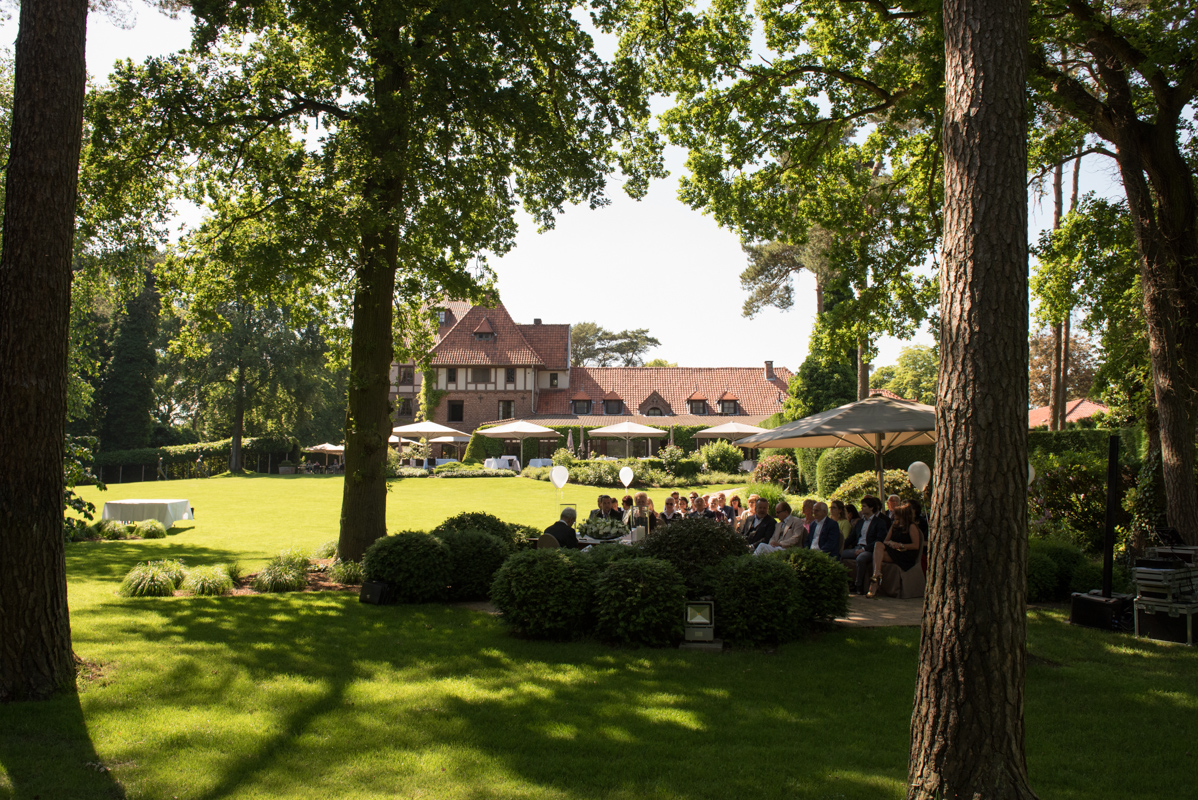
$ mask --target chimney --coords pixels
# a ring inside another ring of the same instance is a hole
[[[775,375],[773,367],[773,360],[766,360],[764,363],[764,372],[766,381],[771,381],[775,379]]]
[[[542,319],[540,318],[534,318],[533,323],[535,325],[542,325]]]

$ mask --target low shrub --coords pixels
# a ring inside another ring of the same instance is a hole
[[[1033,550],[1028,554],[1027,571],[1027,602],[1044,602],[1054,599],[1058,582],[1058,571],[1056,563],[1047,555]]]
[[[644,555],[664,559],[675,567],[685,582],[689,597],[695,598],[711,594],[713,588],[711,570],[729,556],[744,555],[747,551],[744,539],[727,524],[708,518],[687,518],[667,526],[659,527],[641,543],[640,548]]]
[[[457,478],[506,477],[515,477],[518,473],[513,470],[505,469],[460,469],[462,470],[452,471],[434,476],[443,479]]]
[[[524,477],[536,480],[549,481],[552,467],[525,467],[520,474]]]
[[[1087,552],[1101,553],[1105,528],[1107,464],[1105,457],[1088,452],[1054,454],[1036,452],[1032,461],[1037,474],[1028,489],[1028,515],[1030,531],[1037,536],[1064,536]],[[1123,490],[1135,486],[1136,476],[1132,465],[1122,465],[1120,477]],[[1116,525],[1125,526],[1131,521],[1131,514],[1121,508],[1117,512]]]
[[[1045,555],[1053,561],[1057,569],[1057,578],[1053,593],[1054,599],[1065,599],[1069,596],[1070,588],[1075,570],[1084,562],[1085,558],[1080,548],[1073,544],[1055,539],[1032,538],[1029,543],[1029,550]]]
[[[116,520],[107,520],[101,522],[98,529],[99,538],[110,541],[127,539],[129,536],[128,526],[121,522]]]
[[[659,450],[658,455],[662,463],[662,469],[671,476],[679,476],[679,469],[685,457],[684,451],[679,447],[675,445],[667,445]]]
[[[276,560],[268,564],[253,577],[251,584],[255,591],[266,593],[278,593],[302,590],[306,585],[306,575],[304,570],[282,561]]]
[[[432,529],[431,533],[437,537],[451,531],[480,531],[501,540],[510,547],[514,548],[522,537],[522,526],[516,526],[506,522],[494,515],[484,512],[463,512],[448,518]],[[534,535],[539,538],[541,532],[537,531]]]
[[[617,561],[640,558],[644,555],[643,548],[636,546],[612,545],[599,545],[583,552],[583,554],[599,572],[605,569],[608,565]]]
[[[1069,593],[1075,592],[1086,593],[1093,589],[1101,589],[1103,579],[1103,569],[1101,564],[1088,560],[1083,560],[1074,570],[1070,580]]]
[[[798,611],[801,622],[806,626],[822,626],[847,615],[849,610],[848,577],[846,569],[839,561],[820,551],[796,547],[772,555],[782,558],[794,569],[800,580],[800,606]]]
[[[390,478],[402,479],[409,478],[426,478],[432,476],[433,473],[425,469],[404,466],[395,470],[394,474],[388,474]]]
[[[301,548],[293,547],[281,551],[272,559],[272,563],[278,563],[305,573],[309,569],[310,561],[309,554]]]
[[[594,591],[595,635],[602,640],[622,645],[663,647],[676,644],[683,635],[683,607],[686,597],[685,583],[671,563],[655,558],[626,558],[613,560],[596,578]],[[605,549],[630,549],[607,546]]]
[[[233,590],[233,581],[224,567],[220,566],[204,566],[191,569],[182,584],[181,588],[194,595],[203,596],[218,596],[227,594]]]
[[[226,572],[234,583],[238,582],[241,578],[244,572],[242,564],[237,560],[229,561],[225,566],[225,570]]]
[[[365,580],[386,582],[392,586],[399,603],[417,603],[441,601],[446,598],[450,581],[451,558],[448,548],[440,539],[430,533],[407,531],[382,537],[369,546],[363,556],[363,572]]]
[[[875,455],[867,450],[853,447],[842,447],[825,449],[817,461],[814,491],[825,497],[836,497],[836,490],[849,479],[861,473],[876,470]]]
[[[135,534],[143,539],[161,539],[166,537],[166,529],[162,522],[155,520],[143,520],[135,524]]]
[[[740,448],[728,442],[721,440],[715,440],[699,448],[699,457],[706,471],[719,472],[735,474],[739,472],[741,462],[745,460],[744,454]]]
[[[333,558],[337,554],[338,542],[334,540],[330,540],[323,543],[314,549],[311,555],[312,560]]]
[[[793,456],[782,451],[777,454],[767,456],[758,461],[750,477],[750,483],[757,484],[776,484],[784,488],[789,486],[792,475],[797,469]]]
[[[186,577],[187,569],[183,561],[176,559],[164,559],[146,562],[148,566],[160,569],[169,577],[175,588],[179,588]]]
[[[748,555],[725,560],[715,572],[715,617],[716,635],[735,644],[749,646],[775,645],[794,639],[804,631],[800,610],[802,600],[799,576],[791,565],[778,558],[754,557]]]
[[[543,533],[543,529],[532,526],[515,523],[508,523],[513,535],[513,545],[515,549],[535,548],[538,540]]]
[[[176,585],[172,575],[159,564],[149,563],[138,563],[125,577],[118,590],[119,595],[127,597],[160,597],[173,595]]]
[[[734,493],[740,496],[745,508],[749,508],[748,503],[748,498],[755,494],[765,499],[769,505],[769,512],[772,516],[778,502],[786,499],[787,495],[780,485],[766,483],[764,484],[749,484],[739,489]]]
[[[566,448],[558,448],[552,455],[552,462],[554,466],[571,466],[575,463],[576,458],[573,452]]]
[[[439,475],[447,473],[471,468],[471,467],[459,461],[453,461],[435,467],[432,471],[434,475]]]
[[[439,534],[440,539],[448,548],[451,560],[449,598],[457,601],[486,599],[495,574],[513,549],[508,542],[482,530],[462,530],[452,529]]]
[[[490,592],[490,598],[503,614],[502,620],[519,634],[532,638],[560,639],[569,638],[586,633],[590,625],[593,591],[592,585],[593,567],[579,552],[560,549],[521,551],[509,557],[496,573]]]
[[[697,485],[695,486],[738,484],[743,483],[744,478],[743,474],[737,474],[718,472],[712,472],[708,473],[701,473],[685,479],[680,485]]]
[[[877,476],[875,471],[857,473],[841,484],[827,497],[856,503],[865,495],[877,496]],[[886,490],[882,498],[894,493],[904,500],[919,499],[919,493],[912,484],[906,470],[884,470],[883,477]]]
[[[339,559],[333,562],[328,572],[330,579],[337,583],[345,585],[360,585],[363,581],[363,568],[361,562],[343,561]]]

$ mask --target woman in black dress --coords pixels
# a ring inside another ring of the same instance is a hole
[[[922,542],[922,533],[915,519],[915,511],[908,502],[896,509],[894,521],[885,540],[875,544],[873,563],[874,569],[867,596],[871,598],[876,597],[881,584],[882,563],[894,563],[903,571],[909,570],[919,561]]]

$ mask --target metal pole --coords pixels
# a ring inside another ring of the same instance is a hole
[[[1105,528],[1102,597],[1109,598],[1112,594],[1113,572],[1113,554],[1115,542],[1115,519],[1120,506],[1119,438],[1116,434],[1109,437],[1108,450],[1107,497]]]
[[[144,482],[144,463],[141,468],[141,481]]]
[[[118,483],[123,483],[123,465],[120,465],[118,472]]]

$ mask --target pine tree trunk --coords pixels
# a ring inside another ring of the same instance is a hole
[[[1028,330],[1025,77],[1028,9],[1025,0],[948,0],[944,5],[946,68],[944,247],[940,275],[941,319],[933,525],[929,536],[930,568],[911,733],[908,798],[1032,798],[1025,762],[1023,711],[1026,644],[1026,527]]]
[[[1067,315],[1062,325],[1062,334],[1060,388],[1058,404],[1058,413],[1057,430],[1064,430],[1066,426],[1068,410],[1068,402],[1070,398],[1069,384],[1071,324],[1071,316]]]
[[[243,438],[246,391],[245,386],[245,368],[244,363],[238,363],[237,374],[234,396],[234,412],[229,470],[236,473],[241,471],[243,467],[242,442]]]
[[[1058,399],[1060,395],[1060,368],[1062,349],[1062,325],[1056,322],[1053,326],[1053,349],[1050,368],[1049,407],[1049,421],[1048,426],[1049,430],[1058,430],[1059,408]]]
[[[858,368],[857,373],[857,401],[864,400],[870,396],[869,378],[870,372],[870,364],[864,355],[866,352],[866,342],[863,340],[858,342],[857,355]]]
[[[22,3],[15,57],[15,77],[10,159],[7,166],[3,248],[0,258],[0,701],[43,698],[74,685],[75,672],[68,611],[63,528],[63,471],[72,247],[85,80],[85,44],[87,5],[83,0],[40,0]]]

